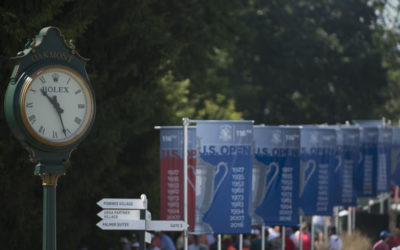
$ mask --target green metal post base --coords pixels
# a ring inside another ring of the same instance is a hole
[[[43,245],[42,250],[57,250],[56,237],[56,190],[57,182],[59,177],[65,174],[64,168],[61,164],[51,165],[44,165],[40,163],[35,167],[35,174],[40,176],[42,180],[43,190]]]

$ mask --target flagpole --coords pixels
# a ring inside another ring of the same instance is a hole
[[[265,227],[264,223],[261,227],[261,249],[264,250],[265,250]]]
[[[184,146],[183,153],[184,159],[183,170],[184,168],[183,175],[183,179],[184,205],[183,203],[184,211],[184,221],[187,225],[188,221],[188,192],[187,188],[188,180],[188,151],[187,153],[188,145],[188,134],[189,118],[183,118],[183,126],[184,130],[183,132],[184,142]],[[184,231],[184,250],[188,250],[188,229],[187,227]]]

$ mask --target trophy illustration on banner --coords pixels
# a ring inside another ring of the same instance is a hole
[[[337,155],[336,157],[337,161],[337,164],[334,171],[336,173],[338,172],[342,165],[342,157],[341,155]]]
[[[195,224],[195,228],[194,232],[197,233],[204,234],[213,232],[212,227],[203,221],[203,216],[205,212],[209,209],[212,203],[214,197],[224,180],[228,174],[228,166],[226,162],[219,162],[216,167],[206,162],[198,155],[196,166],[196,207]],[[214,189],[214,180],[216,175],[220,174],[221,168],[224,171],[221,178]]]
[[[316,161],[311,159],[306,162],[307,163],[301,162],[300,181],[300,197],[301,197],[304,191],[305,187],[311,178],[316,169],[317,165],[316,166]]]
[[[255,159],[253,159],[253,165],[252,176],[253,180],[252,185],[252,211],[251,215],[252,221],[252,225],[260,225],[264,224],[263,219],[255,213],[255,209],[262,204],[266,194],[271,186],[273,182],[277,177],[279,172],[279,166],[276,162],[272,162],[267,166]],[[269,178],[267,177],[272,176]]]

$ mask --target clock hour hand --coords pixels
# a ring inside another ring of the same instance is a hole
[[[41,93],[46,97],[55,109],[58,115],[61,122],[62,128],[62,130],[65,136],[66,136],[66,130],[63,123],[62,117],[61,115],[64,111],[60,106],[60,105],[57,100],[57,96],[50,97],[44,89],[40,89]]]

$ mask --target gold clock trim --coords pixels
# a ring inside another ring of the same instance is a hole
[[[69,145],[79,140],[88,129],[93,120],[94,106],[94,102],[92,93],[87,83],[78,73],[71,69],[67,67],[58,65],[59,66],[49,66],[41,68],[30,76],[28,76],[23,84],[20,99],[20,112],[21,116],[24,126],[32,137],[39,142],[46,145],[60,147]],[[88,120],[81,132],[69,140],[61,142],[56,142],[48,140],[44,138],[37,134],[37,133],[30,124],[26,115],[25,110],[25,98],[28,90],[33,80],[43,73],[50,70],[59,70],[66,71],[74,76],[81,82],[83,86],[86,90],[88,94],[89,101],[87,102],[90,104]]]

